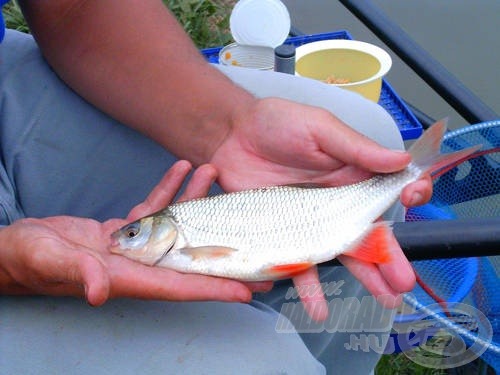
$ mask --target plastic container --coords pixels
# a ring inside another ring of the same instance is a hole
[[[302,76],[322,81],[358,93],[375,102],[379,101],[382,85],[382,79],[388,72],[392,65],[392,59],[386,51],[372,44],[353,40],[326,40],[304,44],[296,49],[296,74]]]
[[[378,104],[385,108],[395,121],[404,140],[408,140],[418,138],[422,133],[422,125],[387,81],[383,79],[381,93]],[[291,37],[284,42],[287,44],[291,44],[297,47],[305,44],[321,40],[338,39],[352,39],[352,37],[346,29],[333,32],[316,34]],[[201,51],[207,60],[212,63],[219,63],[219,55],[222,47],[218,47],[208,48]]]

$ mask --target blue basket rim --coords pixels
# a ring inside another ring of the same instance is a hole
[[[443,140],[446,140],[461,136],[480,130],[495,127],[500,126],[500,119],[498,120],[493,120],[475,124],[456,129],[448,132],[444,135]]]

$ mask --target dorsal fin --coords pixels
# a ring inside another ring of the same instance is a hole
[[[301,183],[297,183],[282,185],[283,186],[296,188],[311,189],[327,188],[332,186],[325,183],[324,183],[305,182]]]

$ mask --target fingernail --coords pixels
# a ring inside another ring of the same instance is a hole
[[[84,294],[86,303],[91,307],[95,307],[94,306],[89,299],[89,288],[87,284],[84,284]]]
[[[417,193],[413,193],[412,197],[411,195],[410,206],[416,206],[422,203],[423,197],[420,193],[416,192]]]
[[[236,302],[247,303],[251,302],[253,296],[251,292],[248,288],[244,288],[244,289],[239,290],[236,292],[234,297],[235,301]]]

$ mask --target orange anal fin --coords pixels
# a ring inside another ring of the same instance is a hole
[[[352,249],[343,254],[370,263],[386,263],[390,261],[391,257],[389,249],[389,240],[392,230],[387,222],[382,222],[378,223],[375,223],[372,228],[364,238]]]
[[[310,262],[302,262],[298,263],[290,264],[285,264],[277,265],[269,267],[266,271],[269,275],[275,278],[279,277],[282,278],[287,277],[291,277],[304,271],[312,267],[314,264]]]

